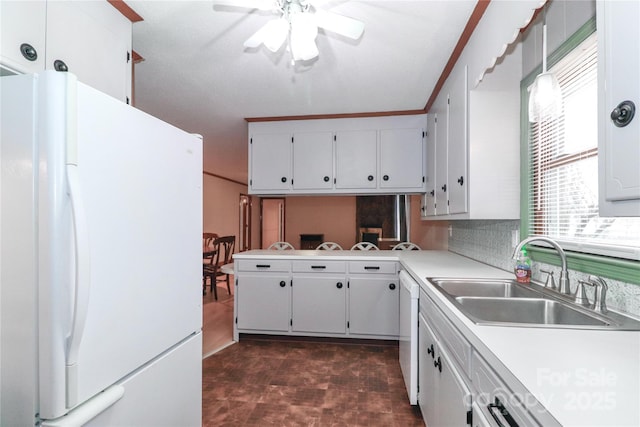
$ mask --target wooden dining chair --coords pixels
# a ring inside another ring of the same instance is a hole
[[[216,256],[216,262],[215,283],[212,283],[212,286],[216,286],[217,282],[226,282],[228,293],[231,294],[230,287],[230,274],[222,271],[221,267],[225,265],[233,263],[233,255],[235,247],[235,236],[224,236],[216,239],[215,244],[218,249]]]

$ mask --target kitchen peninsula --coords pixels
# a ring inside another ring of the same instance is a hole
[[[390,323],[392,328],[353,333],[351,329],[351,317],[361,318],[363,307],[357,305],[351,294],[351,280],[363,277],[371,279],[371,294],[383,295],[383,289],[393,293],[390,284],[398,284],[398,273],[404,269],[418,284],[420,289],[420,313],[437,337],[437,360],[418,358],[423,372],[438,361],[448,367],[465,398],[448,406],[457,406],[477,425],[493,425],[496,389],[502,393],[504,402],[520,425],[569,426],[594,425],[640,425],[640,364],[640,332],[634,331],[480,325],[470,320],[428,281],[427,277],[488,278],[511,278],[513,274],[447,251],[315,251],[309,250],[277,251],[255,250],[234,255],[237,274],[234,337],[241,340],[241,333],[254,333],[359,338],[398,339],[397,325],[390,316],[397,315],[398,292],[377,308],[372,320],[386,319],[375,327]],[[436,394],[422,388],[417,398],[424,414]],[[261,312],[266,316],[247,322],[242,313]],[[342,292],[337,300],[325,296],[333,289]],[[300,315],[308,322],[301,328],[295,326]],[[329,312],[316,309],[324,304],[334,304]],[[297,303],[307,303],[303,311],[297,308]],[[298,284],[304,292],[297,296]],[[313,319],[317,313],[329,315]],[[331,328],[344,321],[342,326]]]

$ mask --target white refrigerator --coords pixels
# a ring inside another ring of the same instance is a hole
[[[201,324],[202,140],[78,82],[72,74],[46,71],[39,75],[0,76],[1,111],[0,256],[0,426],[201,426]]]

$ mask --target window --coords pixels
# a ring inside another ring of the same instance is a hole
[[[597,88],[597,34],[593,33],[550,68],[556,74],[563,92],[563,114],[560,118],[539,123],[530,123],[528,135],[529,147],[529,175],[530,189],[528,203],[528,213],[529,235],[545,235],[559,241],[566,250],[640,260],[640,218],[611,218],[599,217],[598,211]]]

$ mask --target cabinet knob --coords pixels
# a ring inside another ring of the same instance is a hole
[[[37,52],[35,48],[31,45],[27,43],[23,43],[20,47],[20,50],[24,58],[30,61],[35,61],[37,58]]]
[[[447,185],[445,184],[440,188],[445,192],[447,191]]]
[[[279,285],[281,286],[279,287],[284,287],[286,286],[286,282],[283,280],[284,281],[280,281]]]
[[[68,72],[68,67],[64,61],[60,60],[55,60],[54,63],[54,68],[56,71],[63,72]]]
[[[389,176],[388,175],[384,175],[383,178],[384,181],[388,181],[389,180]]]
[[[323,182],[329,182],[330,178],[329,176],[324,176],[323,180],[325,181]]]
[[[282,183],[286,183],[287,182],[287,178],[286,177],[282,177],[281,180]]]
[[[343,283],[342,282],[338,282],[336,285],[337,288],[340,289],[343,287]]]
[[[367,177],[368,181],[373,181],[374,178],[373,175],[370,175]]]
[[[429,344],[431,345],[427,348],[427,354],[429,354],[433,357],[431,358],[435,358],[435,356],[434,348],[433,344]]]
[[[464,180],[463,176],[459,176],[461,177],[456,181],[462,186],[464,184]]]
[[[395,283],[390,283],[389,285],[389,289],[391,290],[395,290],[396,288],[396,287]]]
[[[627,100],[622,102],[615,108],[611,111],[610,117],[613,123],[617,127],[624,127],[628,125],[632,120],[635,114],[635,105],[631,100]]]
[[[442,365],[440,355],[434,362],[434,367],[438,368],[439,372],[442,372]]]

